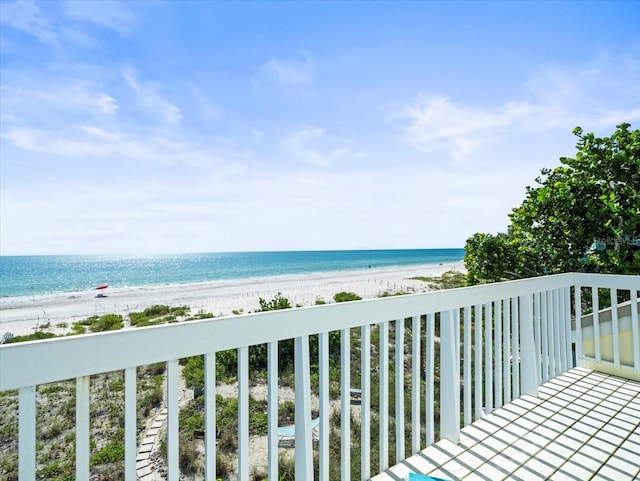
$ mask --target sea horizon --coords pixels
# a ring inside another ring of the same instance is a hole
[[[437,248],[433,249],[369,249],[347,250],[279,251],[226,252],[168,254],[98,254],[82,255],[66,254],[20,255],[0,256],[0,297],[15,297],[83,291],[102,285],[118,288],[191,283],[287,275],[422,265],[430,265],[461,261],[464,257],[464,248]]]

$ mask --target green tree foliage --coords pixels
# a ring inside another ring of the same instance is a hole
[[[467,241],[465,262],[470,283],[502,280],[510,271],[517,277],[574,271],[640,274],[640,130],[629,130],[630,124],[620,124],[610,137],[599,138],[592,133],[584,134],[581,128],[574,129],[574,134],[578,137],[577,152],[574,158],[560,158],[561,165],[553,169],[542,169],[540,177],[536,178],[537,187],[527,187],[524,202],[510,213],[511,223],[508,234],[476,234]]]
[[[518,270],[518,249],[516,244],[507,234],[499,233],[495,235],[483,233],[476,233],[466,241],[465,265],[467,270],[467,283],[476,284],[489,280],[494,281],[504,280],[518,276],[513,273]]]

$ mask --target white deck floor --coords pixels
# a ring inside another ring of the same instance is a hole
[[[411,471],[450,480],[567,480],[576,481],[597,480],[620,481],[640,479],[640,383],[580,368],[575,368],[540,387],[539,397],[523,396],[462,430],[459,445],[446,440],[439,442],[375,477],[374,481],[404,480]]]

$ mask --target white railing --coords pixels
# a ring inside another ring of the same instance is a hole
[[[640,339],[638,294],[637,277],[629,279],[631,284],[613,276],[578,276],[576,280],[574,335],[576,346],[576,358],[579,365],[609,373],[640,380]],[[608,306],[602,310],[601,305],[604,300]]]
[[[408,445],[412,455],[435,442],[438,437],[457,441],[462,427],[524,394],[537,395],[537,386],[573,367],[571,308],[577,313],[575,340],[578,363],[586,360],[581,322],[586,291],[575,286],[592,288],[595,348],[594,363],[604,363],[599,346],[598,289],[610,289],[612,301],[625,292],[636,307],[640,276],[565,274],[473,287],[208,320],[0,346],[0,391],[19,389],[19,480],[34,480],[36,475],[36,385],[76,378],[76,480],[90,479],[89,378],[98,373],[120,370],[125,371],[125,480],[136,480],[136,367],[161,361],[167,363],[167,476],[170,481],[178,480],[178,359],[199,355],[205,355],[205,479],[216,479],[215,352],[238,349],[238,480],[249,480],[249,345],[268,343],[268,479],[278,479],[278,341],[295,338],[295,479],[313,479],[313,450],[318,449],[319,478],[329,480],[329,332],[340,331],[340,412],[351,412],[351,370],[361,369],[361,388],[360,446],[351,446],[351,416],[341,416],[341,441],[340,479],[353,479],[350,458],[352,449],[360,450],[360,479],[370,479],[372,470],[381,472],[405,458]],[[319,443],[315,446],[312,437],[309,335],[319,335]],[[379,436],[378,466],[371,467],[372,451],[371,432],[372,408],[371,387],[379,385]],[[616,356],[612,363],[633,373],[640,373],[640,353],[637,309],[631,309],[633,363],[627,367]],[[379,337],[377,373],[372,370],[372,333],[376,329]],[[613,352],[619,345],[621,332],[618,318],[613,314]],[[405,419],[405,392],[410,392],[411,419]],[[390,393],[390,371],[395,374],[395,389]],[[395,402],[395,413],[390,415],[390,394]],[[440,432],[436,433],[436,412],[439,412]],[[410,367],[405,370],[405,355],[411,358]],[[392,434],[396,445],[388,446]],[[395,432],[388,430],[395,419]],[[412,340],[405,343],[405,332]]]

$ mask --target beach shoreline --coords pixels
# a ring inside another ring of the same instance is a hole
[[[279,293],[288,298],[293,306],[305,306],[314,305],[318,299],[333,303],[333,294],[342,291],[353,291],[364,299],[377,297],[385,292],[425,292],[429,290],[428,282],[409,279],[417,276],[436,277],[448,271],[464,272],[464,263],[460,261],[448,263],[415,265],[302,274],[291,274],[268,277],[210,281],[191,283],[112,288],[106,289],[104,297],[97,297],[97,291],[68,292],[0,298],[0,337],[7,333],[22,335],[33,333],[39,326],[49,323],[51,331],[57,334],[64,334],[72,323],[94,315],[101,315],[109,313],[125,315],[131,312],[141,311],[153,305],[188,306],[193,314],[200,312],[209,312],[218,317],[234,315],[234,311],[246,314],[259,308],[259,298],[270,299]],[[66,323],[68,327],[56,327]]]

